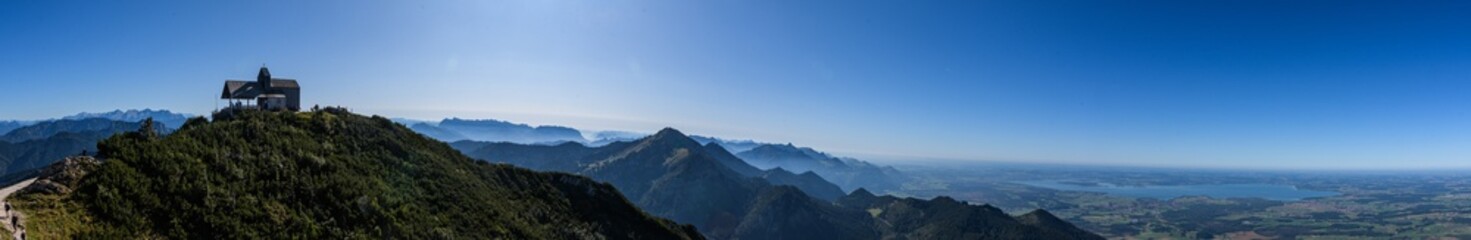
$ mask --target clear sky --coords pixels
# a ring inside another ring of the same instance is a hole
[[[931,2],[891,1],[709,1],[104,1],[3,1],[0,11],[0,119],[40,119],[88,111],[155,107],[200,114],[213,110],[223,79],[252,79],[258,67],[266,63],[277,76],[301,79],[306,103],[348,106],[360,112],[421,119],[457,116],[598,129],[652,132],[667,125],[695,134],[794,143],[847,155],[893,160],[916,159],[988,160],[1188,167],[1362,169],[1471,167],[1471,2],[1325,1],[984,1]]]

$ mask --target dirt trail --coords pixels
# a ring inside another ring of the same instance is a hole
[[[12,233],[11,238],[14,239],[21,239],[22,234],[24,234],[23,215],[13,209],[6,211],[0,211],[0,217],[3,217],[3,227]],[[36,178],[25,180],[13,185],[7,186],[0,190],[0,203],[6,206],[12,206],[6,199],[16,192],[36,181]],[[22,223],[19,228],[19,230],[11,225],[12,221],[16,221]],[[0,210],[4,210],[4,208],[0,208]],[[17,218],[14,220],[11,218]]]

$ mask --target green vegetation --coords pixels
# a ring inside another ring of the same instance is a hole
[[[44,194],[29,194],[10,200],[16,207],[25,214],[28,238],[39,239],[63,239],[79,237],[81,233],[97,227],[91,225],[96,222],[92,216],[86,213],[85,208],[75,201],[66,201],[64,196]]]
[[[535,172],[506,165],[481,163],[463,156],[447,145],[421,136],[384,118],[353,115],[337,108],[307,113],[239,112],[216,116],[215,122],[193,120],[168,137],[134,132],[115,136],[99,143],[99,155],[106,159],[97,171],[87,174],[70,194],[25,193],[17,197],[18,206],[30,217],[28,228],[35,237],[99,239],[145,238],[275,239],[288,238],[327,239],[357,239],[380,238],[415,239],[681,239],[701,238],[692,228],[649,216],[627,202],[613,187],[573,175]]]

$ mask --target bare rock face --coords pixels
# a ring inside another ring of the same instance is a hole
[[[70,157],[46,167],[39,172],[37,181],[23,189],[22,192],[33,192],[49,194],[64,194],[68,193],[78,185],[83,176],[90,172],[95,170],[100,166],[101,162],[93,157],[87,156],[77,156],[75,157]]]

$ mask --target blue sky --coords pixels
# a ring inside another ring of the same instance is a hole
[[[943,159],[1185,167],[1321,169],[1471,168],[1471,43],[1471,2],[1396,4],[1384,1],[967,1],[946,2],[855,1],[387,1],[365,4],[354,1],[217,1],[137,2],[7,1],[0,4],[0,81],[10,91],[0,96],[0,119],[40,119],[87,111],[158,107],[195,114],[211,111],[223,79],[250,79],[262,63],[278,76],[301,79],[306,103],[348,106],[360,112],[421,119],[455,116],[610,130],[654,131],[667,125],[697,134],[793,143],[848,155],[885,160]]]

